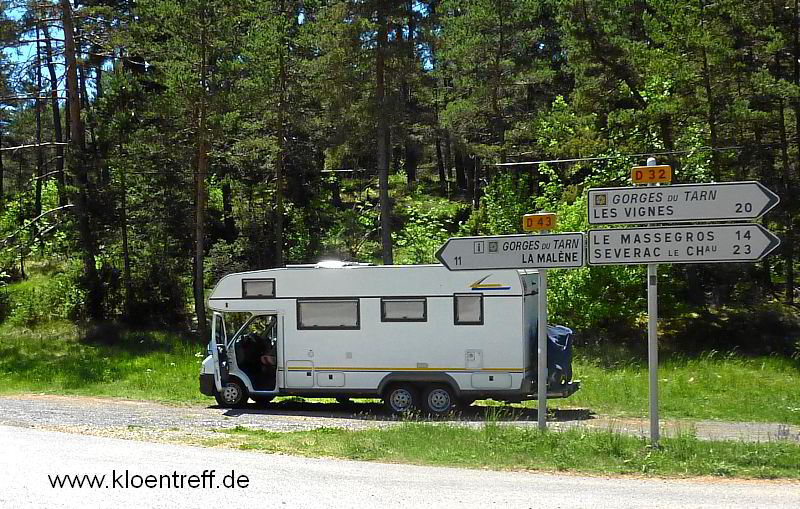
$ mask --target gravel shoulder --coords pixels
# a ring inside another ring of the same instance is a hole
[[[216,430],[239,426],[276,432],[306,431],[324,427],[355,430],[393,426],[401,422],[386,413],[378,403],[329,404],[313,402],[286,401],[264,407],[252,405],[242,409],[226,409],[211,405],[171,405],[142,401],[43,394],[0,394],[0,425],[34,428],[91,435],[164,442],[204,443],[221,437]],[[781,440],[800,444],[800,426],[786,425],[778,423],[675,420],[662,422],[662,433],[670,435],[693,430],[698,438],[705,439],[762,442]],[[593,414],[587,410],[558,410],[549,427],[556,430],[575,428],[591,430],[613,430],[637,436],[648,436],[649,423],[646,419],[618,418]],[[513,413],[500,412],[496,417],[498,423],[523,427],[536,427],[536,410],[513,409]],[[485,420],[485,409],[471,406],[454,419],[434,421],[467,426],[481,427]]]

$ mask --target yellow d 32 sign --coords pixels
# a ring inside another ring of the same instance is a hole
[[[533,214],[527,214],[523,216],[523,230],[527,232],[546,230],[552,230],[556,224],[556,214],[550,213],[537,213]]]
[[[657,165],[655,166],[633,166],[631,173],[631,178],[634,184],[639,184],[666,183],[671,183],[672,177],[671,166],[667,165]]]

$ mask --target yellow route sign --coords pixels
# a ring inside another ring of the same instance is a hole
[[[655,166],[634,166],[631,171],[631,178],[634,184],[639,184],[666,183],[671,183],[672,177],[671,166],[667,165],[657,165]]]
[[[523,216],[523,230],[527,232],[546,230],[552,230],[556,224],[556,214],[550,213],[537,213],[533,214],[527,214]]]

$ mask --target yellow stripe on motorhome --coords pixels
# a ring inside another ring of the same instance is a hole
[[[516,368],[479,368],[475,369],[471,368],[441,368],[437,367],[419,368],[379,367],[348,367],[326,366],[314,366],[313,369],[319,371],[375,371],[379,372],[398,371],[427,371],[450,372],[465,372],[488,371],[497,372],[522,373],[523,370]],[[308,367],[293,366],[286,368],[290,371],[309,371]]]

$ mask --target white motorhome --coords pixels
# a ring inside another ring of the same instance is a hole
[[[231,274],[220,279],[208,301],[213,312],[212,339],[200,379],[201,391],[225,406],[242,406],[249,398],[261,403],[280,395],[345,398],[356,397],[382,397],[391,412],[403,412],[416,408],[439,415],[478,399],[491,398],[512,402],[536,398],[536,336],[538,271],[526,270],[449,271],[441,265],[405,266],[377,266],[326,261],[316,265],[296,266]],[[549,366],[548,397],[567,397],[579,388],[579,382],[570,382],[571,368]],[[230,317],[245,323],[231,331]]]

